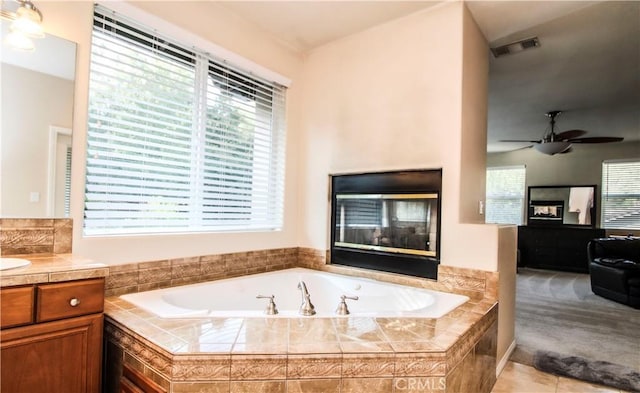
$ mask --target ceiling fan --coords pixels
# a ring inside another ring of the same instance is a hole
[[[526,142],[534,144],[528,147],[533,147],[538,151],[547,155],[551,155],[570,152],[573,143],[603,143],[620,142],[625,138],[619,137],[593,137],[579,138],[588,132],[579,129],[565,131],[560,133],[555,133],[555,118],[563,112],[559,111],[550,111],[545,114],[550,120],[550,131],[540,140],[501,140],[501,142]]]

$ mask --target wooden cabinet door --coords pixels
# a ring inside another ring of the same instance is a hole
[[[166,393],[166,389],[163,388],[148,377],[131,367],[127,364],[123,364],[123,373],[120,382],[120,393]]]
[[[10,329],[0,330],[0,376],[1,380],[0,391],[4,393],[31,393],[36,392],[59,393],[100,393],[103,315],[98,314]]]

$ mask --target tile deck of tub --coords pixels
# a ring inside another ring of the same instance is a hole
[[[439,319],[423,318],[380,318],[355,316],[328,318],[307,317],[291,318],[271,318],[267,316],[255,318],[182,318],[162,319],[116,296],[106,299],[105,312],[109,319],[122,326],[128,327],[159,348],[173,354],[201,354],[205,353],[226,354],[274,354],[374,352],[403,352],[446,351],[468,330],[495,306],[495,300],[485,299],[478,301],[470,300]]]

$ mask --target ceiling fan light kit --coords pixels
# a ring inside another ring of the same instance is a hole
[[[546,134],[541,140],[502,140],[502,142],[525,142],[534,144],[527,147],[532,147],[543,154],[552,155],[571,152],[572,143],[607,143],[624,141],[622,137],[601,137],[579,138],[588,132],[581,130],[570,130],[555,134],[555,118],[563,112],[559,111],[551,111],[546,113],[546,116],[550,118],[550,132]]]
[[[571,147],[571,143],[564,141],[558,141],[552,142],[540,143],[533,145],[534,149],[544,154],[551,155],[562,153],[566,151]]]

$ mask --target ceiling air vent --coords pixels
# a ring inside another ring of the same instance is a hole
[[[491,51],[496,58],[502,56],[519,52],[529,49],[539,47],[540,45],[539,39],[536,37],[532,37],[534,38],[530,38],[514,42],[508,44],[493,48],[491,48]]]

